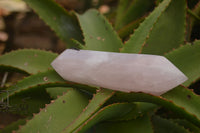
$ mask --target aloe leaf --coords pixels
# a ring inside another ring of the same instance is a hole
[[[12,86],[7,89],[8,93],[5,92],[0,94],[0,99],[5,101],[9,96],[9,112],[15,113],[23,115],[30,115],[39,111],[40,108],[43,108],[46,103],[49,103],[50,99],[49,95],[46,93],[45,88],[52,87],[72,87],[81,89],[88,90],[88,87],[83,85],[79,85],[74,83],[68,82],[64,80],[53,70],[48,70],[47,72],[37,73],[39,74],[32,75],[20,81],[16,84]],[[89,87],[90,92],[96,91],[95,90],[95,88]],[[56,95],[55,92],[54,95]]]
[[[49,94],[51,98],[55,99],[59,96],[63,95],[63,93],[67,92],[69,88],[70,89],[72,88],[62,87],[48,87],[50,88],[46,88],[47,93]]]
[[[161,15],[166,9],[170,3],[172,1],[170,0],[164,0],[163,2],[159,4],[159,6],[155,8],[153,12],[142,22],[138,29],[136,29],[134,33],[126,43],[122,49],[121,52],[132,53],[139,53],[148,36],[150,31],[151,31],[154,26],[154,25],[158,20]]]
[[[186,0],[172,0],[172,1],[168,7],[161,15],[158,20],[153,27],[154,28],[150,31],[149,36],[146,41],[143,45],[142,50],[141,48],[141,53],[150,54],[155,54],[162,55],[167,52],[171,51],[173,48],[177,48],[178,47],[182,44],[184,44],[185,33],[186,23]]]
[[[193,10],[198,16],[200,13],[200,0],[196,5],[194,9]]]
[[[59,133],[79,115],[88,103],[88,98],[80,93],[80,92],[74,89],[70,89],[66,94],[58,98],[57,100],[53,101],[52,102],[52,103],[48,105],[42,110],[41,110],[39,114],[34,115],[33,119],[27,122],[27,124],[19,129],[17,132],[21,133],[25,133],[30,132],[30,128],[32,132],[36,132],[55,133]]]
[[[200,97],[196,95],[191,91],[189,89],[182,86],[178,86],[180,87],[175,88],[167,93],[161,96],[154,96],[149,94],[141,93],[125,93],[119,92],[115,93],[115,94],[111,100],[117,101],[128,102],[144,102],[153,103],[164,107],[169,110],[174,112],[178,116],[182,118],[183,117],[192,123],[198,126],[200,126],[200,114],[198,110],[200,110],[198,105],[200,102]],[[188,96],[190,97],[191,96],[192,97],[191,101],[189,101]],[[181,93],[179,93],[180,91],[178,90],[182,90]],[[184,103],[188,103],[187,105]]]
[[[45,106],[45,104],[49,103],[51,99],[50,98],[50,97],[45,90],[46,89],[41,89],[37,88],[33,89],[31,88],[24,91],[19,92],[21,93],[16,93],[16,94],[9,97],[9,98],[3,101],[6,103],[8,103],[6,111],[11,113],[18,114],[24,116],[30,116],[34,113],[38,113],[40,110],[40,108],[44,108]],[[9,93],[6,94],[9,96]]]
[[[167,58],[183,72],[188,78],[188,80],[187,81],[183,83],[183,85],[188,86],[192,84],[194,82],[200,78],[200,62],[199,57],[200,59],[200,52],[199,54],[200,48],[200,41],[196,41],[191,45],[192,44],[188,44],[166,54],[165,57]]]
[[[113,103],[115,104],[111,104],[102,108],[86,121],[75,131],[78,132],[85,132],[93,126],[101,122],[108,120],[112,120],[114,117],[114,119],[118,117],[121,117],[125,115],[129,112],[134,109],[135,105],[132,103]]]
[[[136,29],[145,18],[145,16],[144,16],[140,18],[134,21],[133,21],[125,26],[119,30],[117,31],[120,38],[124,38],[128,36],[132,33],[133,33],[134,29]]]
[[[9,105],[10,107],[8,111],[10,112],[19,114],[24,115],[30,115],[39,111],[39,109],[44,107],[45,104],[50,102],[50,98],[46,91],[45,92],[45,88],[52,87],[72,87],[87,90],[88,90],[89,87],[90,92],[92,92],[96,90],[96,88],[84,86],[85,85],[80,85],[70,82],[68,82],[64,80],[53,70],[48,70],[47,72],[37,73],[39,74],[32,75],[20,81],[16,84],[8,88],[7,91],[9,93],[3,92],[5,93],[0,94],[0,99],[5,101],[6,103],[6,99],[9,100]],[[56,93],[54,93],[55,97]],[[9,99],[6,98],[10,97],[9,98]]]
[[[7,92],[4,92],[0,93],[0,99],[3,100],[5,101],[3,102],[8,102],[8,100],[9,100],[9,106],[8,111],[10,112],[19,114],[24,115],[32,115],[32,113],[34,113],[38,112],[40,108],[43,108],[45,104],[50,102],[50,98],[44,88],[55,86],[65,86],[66,83],[65,82],[56,72],[52,70],[48,70],[47,72],[37,73],[39,74],[32,75],[20,81],[14,85],[6,89]],[[8,99],[7,98],[9,97],[9,99]]]
[[[119,29],[117,26],[117,24],[118,26],[121,21],[123,16],[124,16],[124,12],[127,10],[130,5],[130,4],[132,1],[133,0],[129,0],[123,1],[125,0],[119,0],[117,10],[115,21],[115,29]]]
[[[195,13],[199,14],[200,12],[200,1],[198,1],[193,10],[195,11]]]
[[[26,119],[22,119],[18,120],[12,123],[1,130],[0,129],[0,133],[13,133],[11,132],[18,129],[20,125],[24,125],[26,123]]]
[[[163,1],[164,0],[156,0],[155,3],[157,5]]]
[[[196,20],[200,21],[198,20],[200,20],[199,14],[200,16],[200,0],[195,6],[193,10],[192,8],[192,12],[194,13],[193,17],[195,15]],[[189,9],[188,8],[188,10],[189,10]]]
[[[141,17],[145,15],[145,13],[149,11],[153,6],[154,5],[154,1],[148,0],[133,0],[130,2],[131,1],[126,1],[121,0],[120,2],[119,5],[119,9],[117,10],[120,10],[116,13],[119,13],[119,16],[117,15],[115,23],[115,27],[117,30],[122,28],[124,26]],[[118,12],[122,10],[122,7],[121,6],[123,6],[124,4],[124,10],[120,13]],[[120,4],[122,3],[122,5],[121,5]],[[121,1],[122,1],[124,2],[122,2]]]
[[[185,120],[179,119],[173,119],[174,122],[182,126],[186,129],[192,132],[193,133],[199,133],[200,132],[200,128]]]
[[[200,21],[200,16],[199,18],[200,12],[200,0],[194,7],[191,11],[191,8],[190,10],[188,6],[187,11],[187,13],[189,17],[187,17],[187,22],[186,29],[187,27],[186,34],[186,38],[187,40],[185,41],[191,41],[191,36],[192,30],[195,24],[199,22],[197,21]],[[188,4],[189,6],[189,3]]]
[[[16,84],[8,88],[7,91],[9,91],[9,96],[11,96],[22,91],[35,87],[39,87],[38,88],[42,87],[42,85],[47,85],[43,88],[48,87],[48,84],[53,83],[51,84],[62,83],[66,82],[55,72],[56,71],[50,70],[46,72],[37,73],[39,74],[32,75],[20,81]],[[2,99],[6,99],[7,97],[7,93],[2,93],[1,95],[0,93],[0,98]]]
[[[43,72],[47,70],[52,68],[50,64],[57,56],[57,54],[50,52],[39,50],[28,49],[25,49],[21,50],[13,51],[11,52],[0,56],[0,67],[1,71],[13,71],[25,73],[30,74],[34,74],[40,72],[38,71]]]
[[[90,10],[88,11],[82,15],[77,15],[80,22],[81,28],[82,28],[85,39],[85,49],[89,50],[106,51],[115,52],[119,52],[119,48],[123,47],[122,46],[122,42],[114,31],[112,27],[104,17],[98,11],[94,10]]]
[[[12,86],[7,89],[9,91],[9,95],[6,94],[8,93],[4,93],[0,94],[0,99],[6,99],[8,95],[9,96],[12,96],[23,91],[25,91],[31,89],[39,89],[51,87],[72,87],[80,89],[89,90],[87,91],[94,92],[96,89],[94,87],[90,87],[85,85],[81,85],[74,83],[66,81],[59,76],[54,70],[47,70],[49,71],[39,73],[34,75],[32,75],[20,81],[16,84]]]
[[[184,86],[180,86],[178,87],[177,87],[162,95],[162,96],[168,100],[173,101],[173,103],[181,107],[182,107],[188,112],[195,115],[199,120],[200,118],[200,114],[199,109],[200,111],[200,106],[198,106],[200,103],[200,96],[198,95],[197,95],[187,88],[183,87]]]
[[[116,122],[105,122],[100,124],[95,127],[94,127],[93,131],[96,133],[123,133],[121,132],[126,133],[153,133],[153,129],[152,128],[150,119],[148,115],[144,115],[146,116],[139,117],[136,119],[128,121]]]
[[[125,121],[135,119],[138,117],[148,113],[153,113],[157,110],[158,106],[154,104],[143,102],[134,102],[135,106],[131,111],[126,114],[122,116],[118,116],[118,117],[114,118],[111,120],[108,121]]]
[[[175,123],[171,120],[168,120],[157,116],[153,116],[152,119],[153,126],[154,132],[155,133],[170,133],[168,132],[173,133],[191,133],[183,127]]]
[[[78,118],[73,121],[63,132],[64,133],[74,132],[78,127],[90,118],[93,114],[99,110],[102,105],[103,107],[103,105],[114,93],[113,91],[104,89],[101,89],[97,91],[97,94],[95,94],[90,102],[83,111],[78,117]]]
[[[74,39],[80,41],[78,42],[82,42],[83,36],[82,38],[82,33],[80,29],[79,25],[74,15],[69,13],[63,8],[57,4],[56,3],[55,1],[51,0],[24,0],[30,7],[34,9],[36,13],[40,16],[40,18],[44,20],[56,33],[67,45],[69,47],[79,47],[70,39]]]

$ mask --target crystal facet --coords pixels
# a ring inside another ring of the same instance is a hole
[[[168,60],[164,56],[141,54],[129,54],[123,53],[105,52],[86,50],[77,50],[67,49],[53,61],[52,64],[53,68],[66,80],[78,83],[101,87],[119,91],[128,92],[141,92],[150,93],[156,95],[160,95],[177,86],[187,80],[187,77],[177,68]]]

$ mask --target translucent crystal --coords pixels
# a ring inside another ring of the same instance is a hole
[[[168,60],[164,57],[155,55],[135,54],[130,54],[109,52],[105,52],[85,50],[77,50],[67,49],[53,61],[52,64],[53,68],[66,80],[78,83],[84,84],[106,88],[119,91],[128,92],[141,92],[150,93],[156,95],[160,95],[177,86],[187,80],[187,77],[176,67]]]

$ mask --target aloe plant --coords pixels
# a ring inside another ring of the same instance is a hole
[[[114,133],[118,132],[157,133],[170,132],[174,133],[183,132],[190,133],[194,132],[196,133],[200,132],[200,96],[196,94],[188,87],[197,82],[200,77],[200,41],[188,42],[191,32],[191,27],[187,27],[186,15],[193,21],[199,21],[197,16],[200,6],[199,2],[188,15],[189,9],[185,0],[164,0],[161,2],[156,0],[157,6],[149,13],[145,13],[153,8],[154,2],[134,0],[121,0],[117,10],[116,19],[113,27],[106,18],[95,9],[91,9],[82,14],[72,12],[68,12],[51,0],[42,0],[38,1],[30,0],[24,0],[55,32],[66,44],[70,48],[80,48],[88,50],[92,50],[113,52],[134,53],[152,54],[165,56],[185,74],[189,79],[183,84],[160,96],[136,92],[127,93],[114,91],[108,89],[89,86],[70,82],[63,79],[54,71],[50,64],[58,55],[54,53],[40,50],[26,49],[14,51],[0,56],[0,70],[3,72],[17,72],[26,74],[26,77],[15,84],[12,84],[6,88],[1,88],[0,99],[2,100],[1,104],[8,101],[10,108],[6,111],[24,116],[24,118],[13,123],[1,130],[2,133],[8,133],[14,131],[20,133],[26,133],[30,132],[39,133],[58,133],[85,132],[83,133],[104,132]],[[133,28],[137,28],[132,35],[128,35]],[[24,99],[25,99],[24,105],[28,108],[20,108]],[[127,41],[123,42],[124,38]]]

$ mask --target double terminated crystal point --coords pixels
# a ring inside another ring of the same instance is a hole
[[[66,50],[52,62],[53,68],[66,80],[78,83],[101,87],[119,91],[128,92],[141,92],[150,93],[156,95],[160,95],[173,88],[177,86],[187,80],[187,77],[177,68],[169,61],[165,57],[161,56],[154,55],[134,54],[130,54],[109,52],[105,52],[85,50],[80,50],[80,51],[68,49]]]

